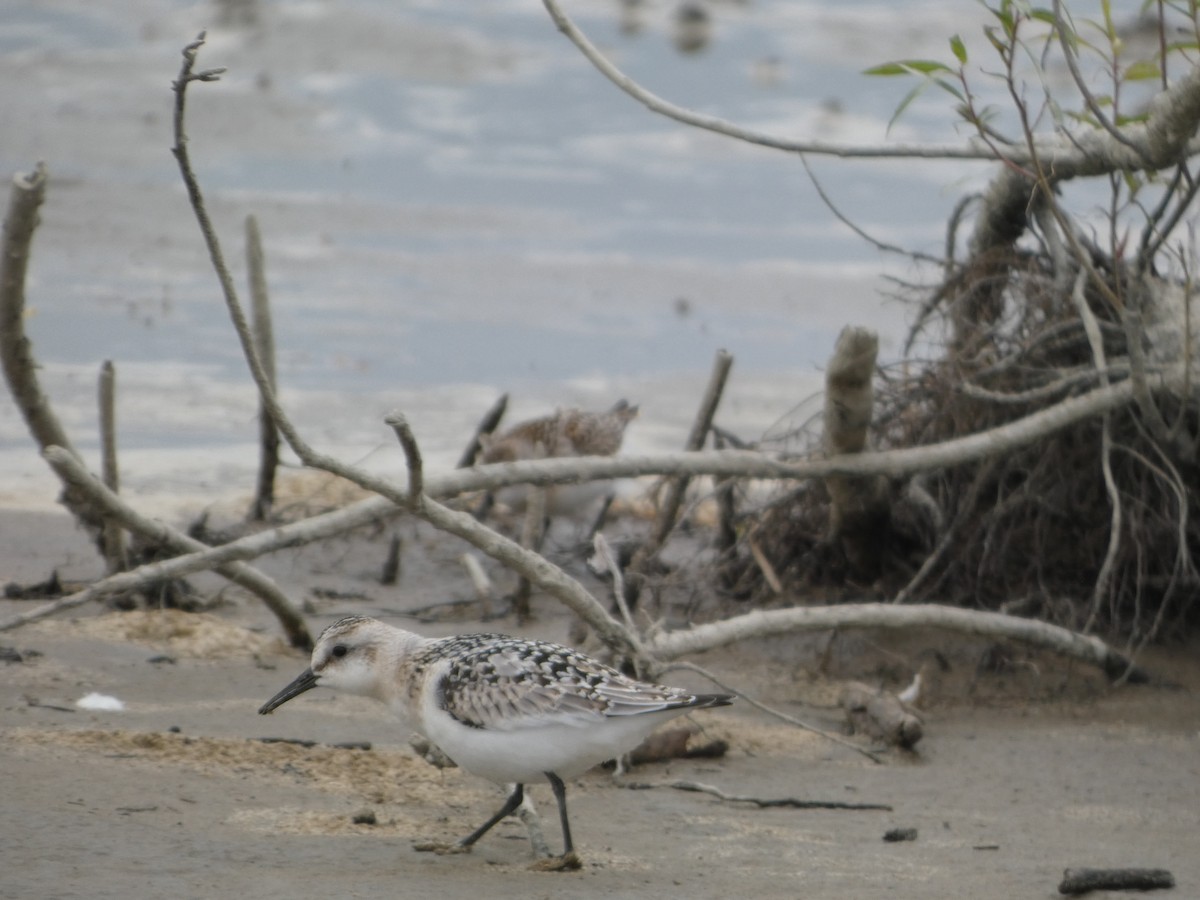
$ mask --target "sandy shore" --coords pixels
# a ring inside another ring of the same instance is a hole
[[[916,635],[887,647],[856,636],[841,641],[828,680],[811,675],[816,656],[804,641],[774,640],[711,656],[701,662],[792,714],[836,730],[839,714],[829,707],[838,677],[899,675],[935,647],[950,661],[926,713],[926,735],[916,755],[885,754],[883,764],[762,716],[744,704],[697,718],[707,735],[731,741],[726,758],[644,766],[629,776],[638,782],[702,781],[737,795],[889,804],[891,812],[763,808],[670,789],[624,791],[598,770],[569,787],[577,841],[586,862],[581,873],[551,875],[528,871],[529,847],[522,825],[507,822],[467,856],[439,857],[413,851],[414,839],[458,837],[483,819],[500,800],[500,789],[455,770],[439,771],[416,757],[383,709],[369,702],[317,692],[266,720],[255,709],[305,664],[279,644],[274,623],[254,601],[231,594],[209,614],[115,613],[93,608],[0,635],[21,659],[0,664],[0,751],[6,792],[0,808],[0,897],[182,897],[435,896],[730,897],[976,898],[1053,897],[1064,867],[1149,866],[1172,869],[1180,896],[1192,896],[1200,882],[1195,836],[1200,829],[1200,665],[1194,651],[1155,651],[1145,663],[1178,686],[1107,689],[1095,673],[1018,653],[1008,674],[975,672],[980,649],[943,635]],[[264,566],[308,604],[314,629],[351,609],[402,617],[403,609],[468,590],[451,568],[453,550],[424,535],[407,543],[405,576],[399,588],[383,589],[371,578],[384,538],[365,535],[264,560]],[[99,569],[86,542],[63,515],[1,514],[4,580],[40,579],[56,566],[63,577],[91,577]],[[407,622],[425,633],[514,628],[511,622]],[[567,621],[547,605],[531,633],[564,639]],[[121,699],[123,711],[83,711],[75,702],[92,691]],[[916,842],[884,843],[883,833],[894,826],[919,829]],[[554,843],[549,791],[534,787]],[[314,747],[260,741],[266,736],[313,740]],[[28,608],[29,601],[4,600],[0,617]],[[370,741],[371,750],[335,748],[346,741]],[[352,822],[363,810],[374,813],[375,825]],[[327,600],[332,589],[355,595]]]

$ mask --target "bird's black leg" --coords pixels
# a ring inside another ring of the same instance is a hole
[[[566,794],[564,782],[554,772],[546,772],[545,774],[551,785],[557,804],[559,813],[564,845],[563,858],[573,854],[573,845],[570,830],[566,804]]]
[[[571,871],[581,869],[581,862],[578,856],[574,851],[569,825],[566,804],[566,792],[564,782],[554,772],[544,772],[552,788],[557,802],[564,843],[564,853],[560,856],[536,861],[531,868],[542,871]]]
[[[522,802],[524,793],[524,785],[516,784],[514,790],[500,809],[481,826],[469,835],[457,842],[460,847],[467,848],[471,846],[487,832],[500,821],[515,811]]]

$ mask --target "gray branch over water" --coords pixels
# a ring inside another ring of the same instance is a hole
[[[1077,176],[1175,165],[1182,153],[1200,153],[1200,142],[1194,137],[1200,116],[1200,68],[1196,68],[1152,103],[1150,119],[1144,124],[1124,126],[1122,143],[1103,131],[1083,131],[1077,134],[1040,136],[1033,152],[1019,145],[1005,147],[1006,159],[1022,167],[1038,159],[1046,169],[1068,178]],[[964,159],[996,162],[996,150],[982,143],[960,144],[851,144],[813,139],[794,139],[759,131],[671,103],[644,88],[614,65],[564,12],[556,0],[542,0],[556,26],[604,76],[624,92],[651,110],[679,122],[750,143],[789,152],[849,158]]]

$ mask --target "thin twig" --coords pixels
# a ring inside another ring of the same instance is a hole
[[[1087,108],[1100,126],[1116,141],[1132,150],[1144,159],[1148,166],[1152,168],[1151,162],[1143,147],[1131,140],[1109,120],[1099,103],[1089,90],[1078,65],[1073,42],[1075,34],[1074,28],[1067,25],[1063,15],[1061,0],[1052,0],[1052,8],[1054,19],[1054,26],[1071,76]],[[1114,107],[1114,115],[1118,111]]]
[[[257,219],[252,215],[246,217],[246,254],[253,315],[253,334],[255,343],[268,383],[277,391],[277,377],[274,335],[265,270],[265,258]],[[275,478],[279,460],[279,432],[268,408],[260,398],[260,464],[254,503],[249,517],[255,521],[264,521],[270,517],[274,501]]]
[[[473,464],[481,447],[480,436],[493,433],[505,414],[509,398],[508,394],[504,393],[496,401],[480,421],[457,464],[455,468],[467,468]]]
[[[1193,71],[1159,96],[1169,98],[1168,103],[1156,103],[1155,112],[1165,114],[1143,126],[1130,126],[1126,132],[1146,136],[1142,154],[1112,140],[1108,133],[1085,134],[1073,140],[1051,135],[1038,140],[1036,155],[1018,145],[1004,147],[1004,160],[1012,165],[1025,165],[1035,156],[1066,177],[1090,173],[1083,170],[1099,166],[1103,171],[1142,168],[1145,164],[1143,154],[1147,152],[1155,165],[1174,165],[1182,152],[1190,154],[1200,151],[1200,141],[1194,140],[1195,124],[1190,117],[1200,113],[1191,102],[1200,85],[1200,73]],[[742,127],[733,123],[670,103],[639,85],[607,59],[562,10],[557,0],[542,0],[556,26],[608,80],[648,109],[682,123],[750,143],[788,152],[851,158],[901,158],[977,160],[995,162],[998,150],[986,145],[893,144],[856,145],[816,140],[792,140]]]
[[[600,574],[607,572],[611,577],[614,600],[621,614],[626,626],[632,633],[636,630],[625,595],[625,583],[620,567],[604,535],[597,531],[593,538],[593,544],[598,562],[595,567]]]
[[[1108,544],[1102,564],[1093,586],[1091,609],[1083,629],[1083,633],[1089,633],[1096,621],[1114,569],[1121,541],[1122,501],[1112,469],[1111,460],[1112,449],[1111,416],[1106,414],[1101,417],[1102,435],[1100,454],[1103,477],[1111,508],[1111,519]],[[1097,372],[1104,373],[1108,367],[1102,337],[1095,317],[1087,301],[1085,290],[1088,274],[1086,269],[1080,268],[1073,287],[1072,295],[1090,344]],[[1102,386],[1108,386],[1108,376],[1101,373],[1100,378]]]
[[[98,383],[99,426],[101,441],[101,467],[103,482],[108,489],[119,494],[119,474],[115,414],[116,377],[112,360],[105,360],[101,367]],[[127,567],[124,532],[114,520],[106,519],[103,531],[103,542],[106,570],[110,574],[122,571]]]
[[[703,447],[722,396],[733,362],[733,356],[724,350],[719,350],[715,358],[709,381],[684,447],[684,451],[698,451]],[[688,484],[687,476],[677,476],[670,479],[667,483],[654,536],[645,549],[643,560],[650,558],[661,549],[675,526],[679,508]],[[642,566],[634,564],[631,568],[639,572]]]
[[[662,670],[662,673],[678,670],[685,670],[694,672],[709,680],[722,690],[731,693],[752,706],[785,723],[817,735],[832,742],[861,754],[878,764],[882,764],[882,759],[876,754],[854,743],[773,708],[766,705],[743,692],[725,683],[709,671],[691,662],[684,661],[670,664]]]
[[[385,423],[393,428],[401,445],[407,461],[409,483],[408,488],[407,504],[419,507],[424,498],[424,484],[423,461],[416,439],[404,415],[398,411],[394,411],[385,417]]]
[[[760,798],[751,796],[729,794],[714,786],[705,783],[683,780],[661,783],[649,783],[633,782],[625,786],[636,789],[648,789],[664,787],[683,791],[708,794],[724,802],[748,803],[760,808],[772,808],[785,807],[799,809],[818,809],[860,811],[893,811],[892,805],[868,803],[855,803],[843,801],[823,801],[784,797],[780,798]]]

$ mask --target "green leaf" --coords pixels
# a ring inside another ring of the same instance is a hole
[[[864,70],[862,74],[872,76],[885,76],[908,75],[912,74],[911,70],[904,66],[898,63],[886,63]]]
[[[1124,74],[1125,81],[1158,80],[1161,76],[1161,69],[1155,61],[1151,60],[1142,60],[1133,63],[1125,69]]]
[[[890,76],[908,74],[919,74],[926,75],[936,72],[954,73],[953,69],[946,65],[937,61],[921,60],[904,60],[884,64],[865,70],[863,74],[867,75]]]
[[[1188,50],[1193,51],[1200,50],[1200,42],[1192,41],[1170,42],[1166,48],[1166,53],[1169,54],[1181,51]]]
[[[968,57],[966,49],[960,35],[956,34],[950,38],[950,46],[953,53],[959,63],[964,65],[968,62]]]
[[[941,78],[934,78],[933,82],[964,104],[966,99],[956,85]]]
[[[929,85],[930,81],[922,81],[915,86],[905,97],[894,112],[887,125],[886,133],[890,133],[892,127],[908,107]]]

